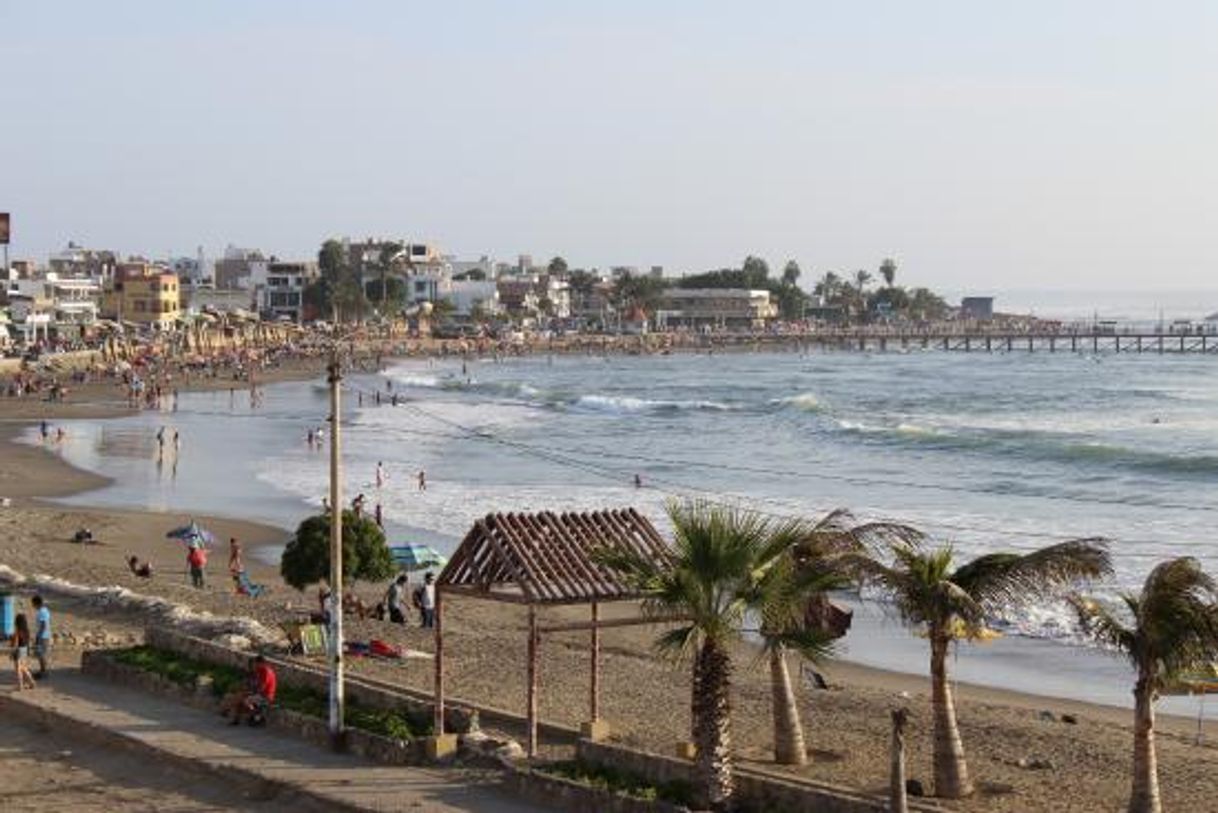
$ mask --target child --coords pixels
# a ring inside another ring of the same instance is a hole
[[[16,615],[14,624],[15,630],[10,639],[12,652],[11,656],[14,663],[18,686],[18,691],[29,689],[34,689],[36,685],[28,663],[31,636],[27,617],[23,612]]]

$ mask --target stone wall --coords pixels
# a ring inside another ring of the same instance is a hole
[[[748,811],[783,811],[787,813],[883,813],[887,808],[886,800],[846,788],[738,767],[736,771],[737,798],[742,808]],[[591,764],[612,768],[636,775],[656,784],[692,780],[693,764],[689,761],[641,751],[616,744],[580,739],[577,748],[577,758]],[[943,813],[944,808],[910,798],[909,809],[918,813]]]
[[[169,698],[193,707],[218,713],[221,699],[214,694],[210,682],[201,682],[193,687],[175,683],[160,675],[115,661],[105,651],[93,650],[82,653],[82,673],[100,678],[153,695]],[[368,759],[389,764],[409,765],[425,763],[426,757],[421,741],[399,741],[357,729],[347,728],[345,746],[348,751]],[[330,746],[330,736],[327,721],[281,708],[274,708],[267,718],[268,727],[322,746]]]
[[[661,801],[647,801],[591,787],[563,778],[520,767],[509,767],[505,775],[504,786],[515,795],[527,801],[571,813],[677,813],[685,808]]]
[[[407,711],[424,715],[430,720],[434,715],[434,704],[431,694],[354,675],[348,671],[345,682],[346,695],[362,705],[372,708]],[[250,653],[159,627],[148,627],[145,632],[145,641],[151,646],[176,652],[203,661],[244,669],[249,664]],[[451,733],[464,733],[478,728],[481,721],[493,726],[525,727],[525,716],[485,706],[469,703],[459,698],[448,698],[445,711],[445,730]],[[324,692],[328,692],[328,677],[323,660],[316,667],[267,654],[267,659],[273,663],[280,678],[288,684],[311,688]],[[577,738],[578,731],[569,727],[540,722],[538,731],[542,737],[552,737],[571,742]]]

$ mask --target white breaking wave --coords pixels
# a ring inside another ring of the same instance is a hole
[[[625,413],[655,411],[686,410],[730,411],[734,408],[726,403],[704,400],[683,401],[679,400],[655,400],[625,396],[613,396],[590,394],[577,397],[571,404],[571,408],[597,412],[618,413]]]

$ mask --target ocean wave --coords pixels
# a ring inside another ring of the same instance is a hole
[[[953,429],[902,422],[894,423],[868,423],[847,419],[837,419],[834,423],[843,433],[867,438],[872,443],[914,444],[922,448],[990,455],[1082,466],[1100,467],[1120,472],[1185,477],[1218,476],[1218,456],[1186,454],[1135,448],[1125,445],[1068,434],[1030,430],[1003,430]]]
[[[809,412],[819,412],[823,411],[823,406],[815,393],[811,392],[804,392],[794,395],[770,400],[769,404],[774,406],[783,407],[788,407],[802,411]]]
[[[615,414],[654,412],[705,411],[726,412],[734,409],[731,405],[719,402],[706,400],[656,400],[627,396],[611,396],[595,394],[585,394],[568,401],[565,405],[574,410]]]

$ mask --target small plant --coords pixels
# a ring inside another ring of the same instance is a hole
[[[607,767],[594,765],[580,760],[570,760],[538,766],[538,772],[554,775],[596,789],[618,794],[645,801],[663,801],[678,805],[688,806],[692,800],[692,789],[689,783],[678,780],[657,784],[651,783],[631,773]]]
[[[171,651],[144,646],[113,652],[113,658],[120,663],[161,676],[179,685],[194,686],[200,677],[210,678],[213,695],[221,697],[242,686],[246,677],[237,669],[196,660]],[[420,713],[412,713],[408,710],[388,710],[367,708],[349,700],[345,706],[344,722],[349,727],[393,739],[408,742],[431,733],[431,723]],[[328,715],[328,698],[323,692],[300,686],[279,684],[275,706],[309,717],[325,719]]]

